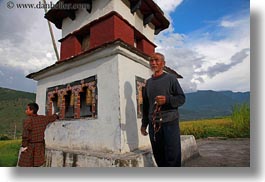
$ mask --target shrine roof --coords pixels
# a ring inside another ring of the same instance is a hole
[[[161,31],[169,27],[169,22],[160,8],[153,0],[129,0],[130,4],[130,8],[132,13],[139,9],[140,11],[146,19],[150,19],[147,21],[150,22],[154,25],[156,30],[154,34],[158,34]],[[62,27],[62,20],[68,17],[72,19],[73,21],[75,18],[75,11],[77,11],[77,8],[72,7],[68,9],[59,8],[66,4],[81,3],[90,3],[90,5],[86,11],[91,12],[92,8],[92,0],[60,0],[45,14],[45,18],[55,24],[55,26],[59,29],[63,28]]]

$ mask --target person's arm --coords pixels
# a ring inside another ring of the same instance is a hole
[[[59,120],[59,116],[56,114],[51,115],[53,116],[46,116],[46,119],[45,119],[47,126],[50,122],[51,123],[57,120],[58,118]]]
[[[149,123],[148,117],[149,113],[149,103],[146,90],[146,87],[143,87],[143,92],[142,90],[143,96],[143,114],[142,119],[141,132],[145,137],[148,133],[146,131],[146,129]]]
[[[27,118],[23,123],[22,139],[22,147],[25,149],[24,152],[28,146],[29,141],[30,137],[29,139],[30,136],[29,136],[31,129],[31,122],[30,118]]]
[[[185,95],[177,79],[174,79],[173,82],[171,90],[172,88],[172,94],[167,96],[166,97],[166,103],[164,103],[174,108],[176,108],[184,104],[186,99],[185,96]]]

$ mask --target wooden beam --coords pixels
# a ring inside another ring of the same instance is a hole
[[[58,20],[55,20],[54,22],[55,26],[59,29],[62,29],[62,21]]]
[[[146,16],[144,16],[144,18],[143,22],[144,26],[149,23],[151,22],[154,17],[154,14],[152,13]]]
[[[131,8],[130,6],[131,12],[131,13],[135,13],[140,7],[142,2],[142,0],[138,0],[138,1],[135,2],[137,3],[131,3]]]
[[[155,29],[155,33],[153,34],[158,35],[159,34],[162,29],[162,28],[159,27]]]
[[[68,10],[67,13],[68,17],[72,20],[75,20],[76,16],[75,14],[75,10]]]
[[[87,12],[91,13],[92,11],[92,0],[88,0],[87,5],[88,3],[87,9],[86,7]]]

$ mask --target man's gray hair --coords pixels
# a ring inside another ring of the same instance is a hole
[[[160,56],[163,61],[165,61],[165,57],[162,53],[156,52],[155,54]]]

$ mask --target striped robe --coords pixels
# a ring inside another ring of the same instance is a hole
[[[46,127],[49,123],[53,122],[57,119],[57,115],[48,116],[38,115],[32,115],[34,116],[30,116],[24,121],[23,125],[22,142],[22,147],[27,147],[26,151],[21,153],[20,158],[19,156],[18,166],[23,167],[35,167],[42,166],[45,162],[45,147],[44,134]]]

